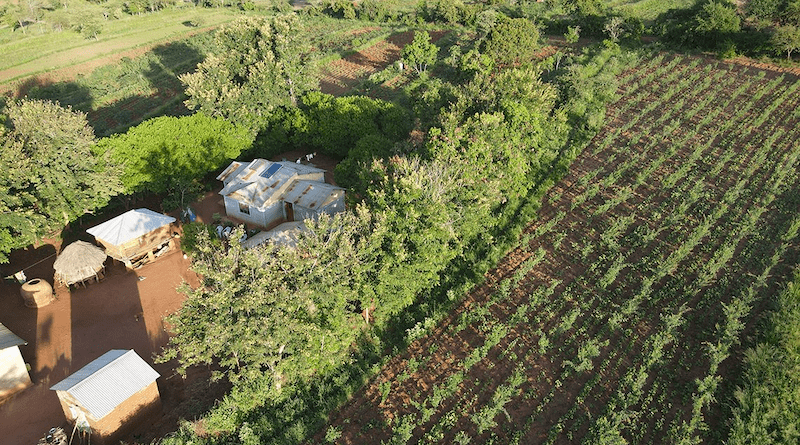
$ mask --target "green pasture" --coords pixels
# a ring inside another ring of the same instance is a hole
[[[178,39],[198,30],[188,22],[193,21],[204,27],[214,27],[233,20],[243,13],[224,8],[196,8],[192,7],[166,10],[151,14],[146,14],[101,22],[102,29],[97,40],[87,38],[83,35],[68,30],[35,35],[20,39],[9,41],[6,34],[12,34],[11,29],[0,29],[0,54],[4,55],[0,60],[0,85],[29,76],[52,70],[71,66],[98,58],[156,43]]]
[[[606,0],[605,5],[622,14],[638,17],[645,21],[653,20],[659,15],[671,9],[682,8],[687,8],[694,4],[696,0]]]

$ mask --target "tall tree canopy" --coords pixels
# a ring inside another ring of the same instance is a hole
[[[125,193],[149,192],[156,193],[172,192],[223,166],[242,152],[252,141],[251,135],[245,128],[237,126],[223,119],[209,117],[201,112],[190,116],[178,117],[163,116],[145,121],[125,133],[102,139],[98,144],[96,151],[106,153],[124,167],[121,177]]]
[[[257,131],[277,107],[297,105],[298,99],[304,92],[318,88],[318,83],[311,73],[313,67],[305,41],[302,24],[295,16],[287,15],[268,18],[245,17],[221,28],[214,37],[216,50],[200,64],[195,72],[180,76],[189,97],[185,104],[191,109],[198,109],[213,117],[224,117],[233,122]]]
[[[415,34],[412,42],[404,47],[401,53],[402,59],[420,75],[427,70],[428,66],[435,63],[438,52],[438,47],[431,42],[430,36],[427,31],[418,31]]]
[[[484,52],[488,55],[499,65],[511,65],[530,62],[539,46],[539,30],[533,22],[526,18],[505,18],[493,28],[484,44]]]
[[[0,131],[3,142],[0,166],[4,173],[0,177],[0,262],[8,261],[6,255],[12,248],[23,247],[49,230],[59,229],[80,216],[106,204],[111,197],[121,191],[118,169],[105,158],[94,153],[95,137],[83,113],[63,108],[49,101],[24,100],[8,102],[6,112],[5,125]]]
[[[368,232],[373,217],[362,211],[357,213],[342,213],[332,218],[324,215],[317,220],[307,220],[307,231],[301,235],[296,248],[276,248],[271,244],[246,251],[237,241],[230,242],[228,248],[222,249],[209,242],[207,233],[199,238],[193,261],[193,269],[203,277],[201,285],[195,288],[183,285],[187,298],[180,312],[168,317],[175,335],[160,360],[180,357],[179,373],[193,365],[219,363],[223,368],[216,376],[243,383],[264,379],[265,374],[278,387],[304,376],[324,372],[341,361],[352,341],[354,329],[364,322],[351,305],[373,292],[366,285],[365,273],[374,268],[375,249],[370,247],[369,238],[377,235]],[[238,239],[242,232],[232,234],[231,239]]]

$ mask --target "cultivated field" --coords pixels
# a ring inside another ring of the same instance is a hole
[[[415,341],[405,354],[390,360],[377,376],[331,419],[331,423],[313,442],[336,438],[336,443],[608,443],[620,435],[632,443],[693,443],[698,438],[714,443],[725,437],[724,404],[728,402],[743,340],[751,333],[757,317],[798,259],[800,128],[800,82],[797,77],[703,58],[661,54],[642,61],[636,69],[623,74],[620,100],[609,109],[607,124],[575,162],[567,176],[548,193],[538,221],[530,227],[517,248],[443,321],[427,324],[433,331]]]
[[[88,63],[94,60],[137,49],[179,39],[197,32],[197,28],[189,24],[191,20],[210,28],[233,20],[242,14],[227,8],[185,8],[181,9],[170,9],[154,13],[103,22],[102,30],[97,39],[88,39],[84,36],[72,31],[53,32],[16,39],[3,35],[5,41],[0,44],[0,51],[4,56],[0,61],[0,89],[5,90],[13,89],[13,82],[33,75],[45,73],[55,80],[69,79],[79,74],[86,74],[99,65]],[[3,29],[4,34],[11,32]]]

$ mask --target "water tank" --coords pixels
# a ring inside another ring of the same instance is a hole
[[[21,294],[27,307],[38,308],[45,306],[52,302],[53,298],[53,290],[51,285],[47,281],[37,278],[28,281],[21,286]]]

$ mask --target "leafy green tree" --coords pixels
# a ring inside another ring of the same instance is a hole
[[[784,2],[783,0],[749,0],[746,5],[746,10],[747,14],[754,16],[760,19],[773,20],[777,18]]]
[[[380,215],[384,236],[373,238],[381,253],[379,258],[373,287],[377,307],[381,314],[395,315],[413,303],[422,290],[429,289],[438,283],[447,264],[461,252],[458,227],[464,218],[461,214],[463,202],[458,201],[457,194],[461,193],[463,182],[461,166],[439,162],[423,162],[418,158],[398,157],[383,162],[375,161],[369,169],[360,173],[364,176],[359,183],[369,185],[368,189],[363,191],[364,202],[373,214]]]
[[[420,75],[426,71],[429,65],[435,63],[438,53],[438,47],[431,42],[430,36],[427,31],[416,31],[412,42],[404,47],[401,53],[401,56],[405,63],[413,68]]]
[[[82,35],[87,39],[93,39],[97,40],[98,36],[101,32],[102,28],[100,24],[97,19],[92,16],[87,14],[79,18],[79,20],[73,25],[73,29]]]
[[[739,32],[741,28],[741,20],[734,6],[726,1],[716,1],[712,0],[704,5],[695,18],[697,23],[695,30],[706,36],[718,45],[727,39],[731,38],[732,34]]]
[[[25,247],[34,241],[47,227],[47,221],[46,216],[36,212],[36,198],[31,187],[27,186],[33,173],[33,164],[30,158],[25,155],[21,142],[7,137],[4,130],[0,127],[0,138],[3,142],[0,148],[0,166],[4,173],[0,178],[0,264],[8,262],[8,255],[13,249]]]
[[[377,252],[369,243],[372,216],[362,211],[307,221],[307,232],[301,235],[295,248],[266,246],[247,250],[233,240],[224,249],[212,243],[208,234],[198,237],[193,256],[193,268],[203,279],[196,289],[184,284],[180,290],[188,296],[182,308],[168,319],[175,335],[170,340],[170,346],[159,360],[179,359],[178,371],[182,373],[192,365],[217,363],[223,368],[214,377],[224,377],[240,387],[268,376],[272,387],[262,389],[269,394],[301,378],[325,372],[342,361],[359,330],[353,328],[364,324],[361,312],[354,309],[369,297],[372,293],[364,274],[374,269],[374,259]],[[239,228],[230,239],[238,239],[243,232]]]
[[[789,24],[793,24],[800,27],[800,0],[788,0],[784,13],[784,18]]]
[[[256,143],[259,156],[272,156],[291,147],[317,150],[328,155],[343,158],[365,137],[380,136],[393,142],[405,139],[412,127],[411,117],[409,112],[397,104],[363,96],[336,97],[313,90],[302,97],[300,108],[283,108],[276,111],[267,128],[258,135]]]
[[[580,37],[580,26],[571,26],[567,28],[567,33],[564,34],[565,40],[567,44],[573,45],[577,43]]]
[[[318,88],[318,82],[311,72],[313,67],[305,41],[305,32],[302,28],[302,24],[296,16],[287,15],[268,18],[245,17],[222,27],[215,35],[214,39],[217,50],[198,65],[196,72],[183,75],[180,80],[186,85],[187,100],[186,105],[191,109],[197,109],[213,117],[224,117],[232,122],[245,126],[255,133],[260,129],[278,106],[296,106],[303,93]]]
[[[492,30],[484,44],[483,52],[493,59],[499,65],[512,65],[530,62],[535,54],[539,47],[539,30],[533,22],[525,18],[516,18],[510,19],[506,18],[498,23]]]
[[[361,20],[379,21],[384,21],[391,13],[382,0],[364,0],[358,3],[356,13]]]
[[[159,117],[145,121],[123,133],[100,140],[97,147],[98,152],[106,153],[115,161],[125,167],[121,177],[125,193],[149,192],[156,193],[179,193],[196,180],[200,180],[208,173],[222,167],[230,160],[238,156],[252,142],[252,137],[247,129],[232,124],[223,119],[209,117],[201,113],[183,117]]]
[[[625,31],[624,27],[625,21],[622,17],[618,16],[613,16],[609,18],[605,25],[604,30],[607,34],[612,42],[618,42],[621,37]]]
[[[469,15],[467,8],[463,1],[459,0],[425,0],[420,2],[417,8],[419,15],[429,22],[435,22],[449,24],[464,23],[467,15]]]
[[[2,176],[0,198],[0,261],[7,259],[3,253],[26,244],[51,230],[58,230],[83,214],[92,212],[105,204],[122,189],[119,178],[119,169],[105,157],[93,152],[95,137],[83,114],[47,101],[23,100],[8,102],[7,107],[0,168],[5,172]]]
[[[791,56],[794,51],[800,50],[800,27],[792,25],[786,25],[784,26],[780,26],[775,29],[772,39],[772,43],[776,49],[781,52],[786,52],[787,60],[791,60]]]
[[[605,9],[601,0],[564,0],[564,6],[571,12],[580,16],[599,16],[603,15]]]

